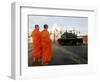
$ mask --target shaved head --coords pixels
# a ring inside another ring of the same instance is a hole
[[[37,23],[35,26],[36,27],[34,28],[39,30],[39,25]]]

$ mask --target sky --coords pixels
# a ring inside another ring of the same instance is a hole
[[[48,24],[49,31],[50,29],[51,31],[54,25],[55,25],[59,27],[60,29],[60,30],[64,31],[69,29],[72,30],[76,30],[80,31],[81,34],[87,35],[88,33],[88,18],[86,17],[74,17],[64,16],[66,17],[62,16],[38,16],[34,15],[36,16],[32,15],[31,16],[27,16],[29,17],[29,22],[28,20],[29,24],[28,26],[30,27],[28,27],[29,31],[29,36],[34,29],[34,25],[37,24],[39,25],[40,29],[40,31],[43,30],[43,26],[44,24]]]

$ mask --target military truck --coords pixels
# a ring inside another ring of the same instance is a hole
[[[62,37],[58,39],[59,44],[62,45],[82,45],[83,43],[83,38],[82,37],[78,37],[75,33],[68,33],[67,31],[65,32],[60,36]]]

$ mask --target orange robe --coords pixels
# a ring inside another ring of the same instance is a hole
[[[38,58],[40,56],[41,52],[41,34],[39,30],[35,29],[32,33],[32,44],[33,48],[32,55],[34,58]]]
[[[47,63],[51,61],[52,55],[51,41],[49,33],[47,30],[43,30],[41,33],[41,38],[42,52],[42,63]]]

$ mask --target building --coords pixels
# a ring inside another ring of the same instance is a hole
[[[88,36],[86,35],[87,36],[83,36],[83,44],[88,44]]]

